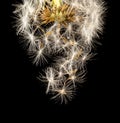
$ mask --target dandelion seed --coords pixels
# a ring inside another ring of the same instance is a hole
[[[48,82],[48,84],[46,92],[47,94],[50,90],[54,90],[56,88],[57,84],[57,80],[55,78],[55,74],[52,68],[48,68],[46,72],[46,78]]]
[[[34,59],[33,63],[37,65],[40,65],[45,63],[46,61],[47,63],[46,57],[45,59],[44,49],[39,49],[39,50],[35,52]]]
[[[54,90],[55,96],[54,96],[50,99],[54,99],[58,101],[60,100],[61,103],[65,103],[65,105],[68,101],[72,100],[72,99],[74,95],[75,90],[72,84],[70,83],[64,83],[64,84],[60,86],[62,87],[58,87],[58,88]]]

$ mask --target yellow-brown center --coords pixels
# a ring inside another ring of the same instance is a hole
[[[61,24],[66,25],[69,23],[74,21],[75,19],[75,9],[70,6],[71,5],[64,4],[62,5],[61,6],[57,8],[58,7],[51,7],[47,6],[42,10],[40,15],[40,19],[42,23],[43,24],[47,24],[53,22],[57,22]]]

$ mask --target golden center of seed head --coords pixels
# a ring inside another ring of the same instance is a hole
[[[47,24],[53,22],[57,22],[61,24],[66,25],[69,23],[74,21],[75,19],[75,9],[70,6],[71,5],[65,4],[61,4],[58,6],[52,5],[48,6],[48,4],[41,12],[40,17],[42,24]]]

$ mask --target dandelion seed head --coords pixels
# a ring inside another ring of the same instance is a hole
[[[99,37],[99,33],[102,32],[104,11],[105,9],[103,0],[22,0],[22,3],[15,5],[16,9],[15,9],[14,13],[16,17],[16,30],[18,35],[23,36],[24,39],[28,44],[26,48],[32,55],[33,60],[33,64],[40,65],[40,66],[47,62],[46,55],[56,55],[56,57],[54,65],[49,67],[45,71],[45,76],[42,77],[47,84],[46,88],[46,93],[53,92],[54,95],[52,99],[60,99],[61,103],[66,103],[73,98],[76,85],[77,82],[80,83],[82,82],[85,74],[84,70],[85,62],[91,58],[91,48],[94,41],[94,38]],[[78,75],[78,71],[80,72]]]

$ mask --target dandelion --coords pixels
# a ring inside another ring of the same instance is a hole
[[[56,58],[54,58],[55,63],[45,70],[45,76],[41,76],[40,78],[47,83],[46,90],[47,94],[51,93],[55,94],[52,99],[60,99],[62,103],[66,103],[73,98],[74,94],[73,94],[77,84],[75,83],[82,83],[84,79],[83,79],[85,75],[85,71],[84,67],[86,62],[91,58],[91,51],[92,45],[94,41],[94,38],[98,37],[98,34],[102,32],[104,10],[105,12],[104,2],[101,0],[22,0],[22,3],[15,5],[16,8],[14,12],[16,16],[16,30],[18,35],[23,36],[24,40],[28,44],[26,48],[33,59],[33,63],[40,66],[44,64],[47,60],[46,56],[51,54],[55,56],[56,54]]]

